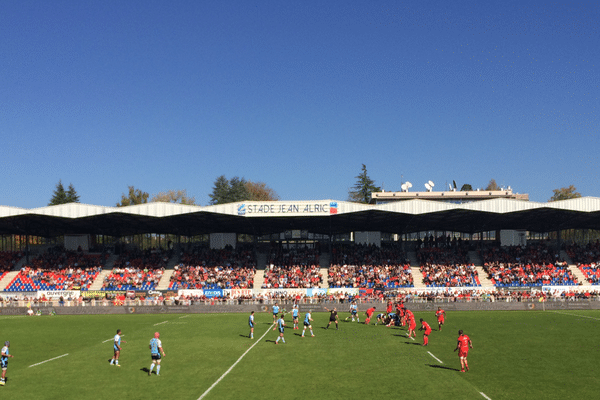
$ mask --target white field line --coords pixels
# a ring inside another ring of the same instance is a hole
[[[253,345],[249,347],[231,367],[215,382],[197,399],[199,400],[203,399],[225,376],[236,366],[253,347],[258,343],[270,332],[271,328],[270,326],[265,333],[256,341],[255,341]],[[272,326],[275,324],[271,325]]]
[[[179,319],[186,318],[190,316],[188,315],[183,316],[179,317]]]
[[[105,343],[109,341],[114,340],[114,336],[113,338],[111,338],[102,342],[103,343]],[[126,335],[121,335],[122,337]]]
[[[152,326],[155,326],[160,325],[166,323],[168,323],[168,321],[162,321],[164,322],[157,323]]]
[[[64,357],[68,355],[68,353],[50,359],[28,366],[31,367],[32,367],[43,364],[44,363],[54,360]]]
[[[492,399],[482,392],[479,393],[484,397],[484,398],[488,400],[492,400]]]
[[[598,318],[582,315],[570,313],[557,311],[551,311],[554,313],[573,316],[579,317],[592,319],[596,320],[600,320],[600,318]]]
[[[428,351],[429,354],[436,360],[441,364],[442,364],[444,363],[430,352]]]
[[[415,339],[411,336],[409,336],[410,339],[414,341]]]

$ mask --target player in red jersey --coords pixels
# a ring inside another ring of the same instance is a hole
[[[461,372],[469,371],[467,359],[468,352],[470,348],[473,348],[471,339],[466,335],[463,334],[463,330],[459,330],[458,335],[459,333],[458,339],[457,346],[454,351],[459,351],[458,355],[461,363]]]
[[[388,315],[392,313],[393,311],[393,305],[392,301],[388,301],[387,305],[386,312]]]
[[[374,312],[376,309],[376,307],[371,307],[366,311],[366,315],[367,317],[365,323],[366,324],[368,325],[370,322],[371,317]]]
[[[444,325],[444,324],[446,313],[441,307],[438,307],[438,309],[435,315],[436,315],[438,323],[438,330],[441,331],[442,329],[442,325]]]
[[[427,346],[428,344],[428,338],[432,330],[429,324],[421,318],[420,320],[421,324],[421,328],[420,326],[419,331],[424,330],[423,342],[423,346]]]
[[[412,337],[416,338],[416,330],[415,332],[416,327],[416,323],[414,315],[410,310],[406,309],[405,312],[405,316],[408,326],[408,338]]]

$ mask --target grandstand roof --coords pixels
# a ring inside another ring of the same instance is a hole
[[[105,207],[75,203],[31,209],[0,206],[0,234],[25,234],[48,237],[59,236],[65,234],[99,234],[115,236],[124,236],[144,233],[177,234],[188,236],[220,232],[232,232],[262,235],[295,229],[306,230],[316,233],[332,234],[356,231],[376,231],[402,233],[431,230],[465,232],[469,233],[502,229],[521,229],[539,232],[545,232],[566,229],[600,229],[600,198],[584,197],[576,199],[545,203],[532,202],[510,199],[495,199],[463,204],[455,204],[426,200],[413,200],[377,205],[328,200],[229,203],[221,205],[199,206],[156,202],[124,207]]]

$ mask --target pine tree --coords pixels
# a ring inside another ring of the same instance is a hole
[[[356,178],[357,180],[355,184],[349,191],[349,201],[350,201],[368,204],[371,199],[371,193],[381,191],[381,188],[375,185],[375,183],[367,174],[367,169],[365,164],[362,164],[362,169],[360,174]]]

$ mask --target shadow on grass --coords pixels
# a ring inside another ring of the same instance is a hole
[[[440,365],[429,364],[425,364],[428,366],[432,368],[435,368],[448,370],[453,371],[460,372],[460,370],[455,368],[448,367]]]
[[[422,344],[415,341],[416,342],[407,342],[409,341],[405,342],[405,344],[409,345],[413,345],[422,346]]]

